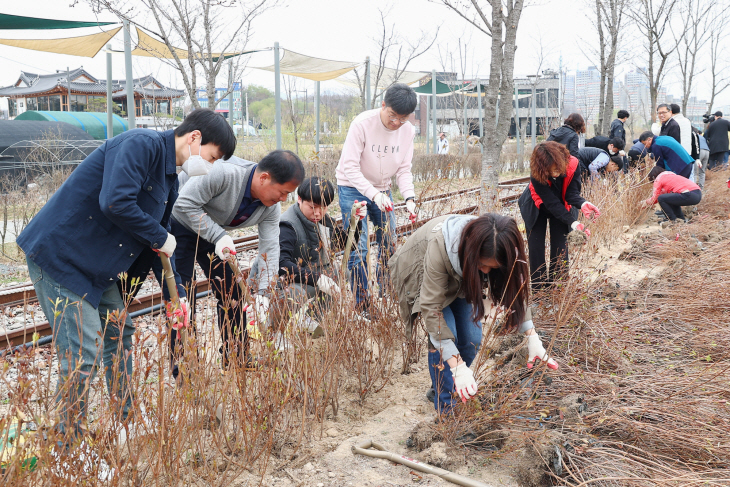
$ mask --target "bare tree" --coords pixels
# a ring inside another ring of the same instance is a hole
[[[295,146],[295,153],[299,154],[299,132],[303,121],[300,112],[297,94],[297,78],[292,76],[284,76],[283,80],[286,96],[286,101],[290,119],[292,124]]]
[[[711,86],[711,95],[709,105],[709,110],[713,109],[715,97],[720,94],[730,86],[730,72],[728,72],[728,66],[725,46],[727,41],[723,38],[727,36],[725,30],[730,19],[730,14],[726,8],[718,8],[713,12],[714,22],[710,29],[711,33],[710,38],[710,64]]]
[[[669,32],[675,8],[678,4],[678,0],[635,0],[629,12],[644,37],[644,47],[648,65],[647,76],[650,91],[651,113],[652,121],[656,120],[655,108],[657,104],[658,91],[664,79],[665,71],[670,56],[677,48],[680,37],[670,39]]]
[[[480,213],[484,213],[499,207],[500,203],[498,198],[499,164],[502,147],[507,137],[514,109],[511,96],[507,95],[513,93],[514,82],[513,77],[516,46],[516,35],[523,7],[523,0],[441,0],[442,3],[491,39],[491,52],[489,82],[485,90],[484,123],[487,128],[481,140],[483,146],[481,178]],[[500,97],[500,92],[506,95]]]
[[[593,53],[598,59],[600,78],[598,108],[598,118],[595,127],[596,135],[602,135],[608,132],[614,109],[614,75],[619,47],[620,31],[623,19],[623,14],[627,4],[627,0],[587,0],[595,16],[591,21],[598,35],[599,42],[597,48],[593,49]]]
[[[704,69],[698,70],[697,62],[698,54],[704,47],[712,35],[712,25],[714,20],[710,14],[715,6],[715,2],[711,0],[684,0],[681,6],[682,28],[682,33],[679,37],[675,36],[675,40],[679,45],[677,53],[682,81],[682,113],[687,115],[687,104],[692,90],[694,77],[704,71]]]
[[[373,94],[370,107],[367,107],[365,68],[359,66],[354,72],[359,88],[361,103],[364,110],[375,108],[377,98],[384,94],[390,86],[398,82],[411,63],[430,49],[434,44],[439,32],[440,25],[432,35],[422,30],[419,38],[413,41],[404,38],[399,35],[395,23],[389,25],[386,21],[390,8],[379,9],[381,24],[380,35],[374,39],[378,50],[377,60],[371,66],[371,89]]]
[[[87,0],[96,11],[107,10],[120,17],[131,21],[140,10],[151,13],[156,23],[157,34],[165,44],[172,55],[172,59],[164,58],[165,54],[152,52],[181,73],[186,90],[195,108],[200,107],[197,94],[198,76],[201,72],[206,88],[209,109],[218,104],[215,94],[216,79],[225,65],[225,56],[216,53],[240,53],[244,51],[250,39],[254,19],[277,4],[279,0],[137,0],[142,7],[132,6],[126,0]],[[246,66],[246,56],[235,56],[229,68],[233,71],[233,79],[239,79]],[[225,98],[232,90],[228,89],[220,98]]]

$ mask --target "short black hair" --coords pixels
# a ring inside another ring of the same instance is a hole
[[[653,132],[649,131],[645,131],[640,135],[639,140],[641,142],[643,142],[649,138],[653,138],[654,136]]]
[[[669,104],[663,103],[664,104],[659,104],[657,107],[657,111],[661,108],[665,108],[669,111],[671,112],[671,108]]]
[[[619,119],[628,118],[630,115],[628,111],[626,110],[619,110],[617,114],[617,118]]]
[[[305,177],[305,169],[299,157],[291,151],[287,150],[274,150],[268,154],[259,162],[256,170],[259,172],[265,172],[269,174],[274,182],[278,184],[284,184],[295,181],[298,186]]]
[[[615,163],[617,165],[618,169],[619,170],[623,170],[624,164],[623,156],[617,155],[610,157],[611,162]]]
[[[301,182],[297,190],[297,194],[302,200],[314,203],[314,204],[328,206],[334,201],[335,195],[335,189],[333,184],[327,180],[317,176],[313,176],[305,179]]]
[[[174,136],[181,137],[195,130],[199,130],[202,135],[201,145],[211,143],[217,146],[223,154],[222,160],[228,160],[233,154],[235,150],[237,141],[233,130],[226,120],[223,116],[210,109],[204,108],[198,108],[187,115],[183,121],[174,131]]]
[[[724,114],[720,111],[717,111],[713,114],[717,117],[722,117],[723,115]]]
[[[624,150],[625,146],[625,144],[624,140],[619,137],[615,137],[611,139],[610,139],[608,143],[609,144],[613,145],[616,150]]]
[[[681,109],[679,105],[674,103],[673,103],[669,105],[671,106],[670,107],[672,114],[677,114],[681,113]]]
[[[660,174],[665,171],[665,168],[661,166],[657,165],[655,167],[651,169],[648,175],[648,179],[653,182],[657,177]]]
[[[414,90],[404,83],[395,83],[387,89],[384,99],[385,106],[391,108],[396,114],[404,116],[409,115],[415,111],[417,103],[417,96]]]

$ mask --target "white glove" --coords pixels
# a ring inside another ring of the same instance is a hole
[[[559,367],[556,361],[549,357],[538,334],[534,334],[532,335],[528,335],[528,355],[527,366],[529,370],[533,367],[535,360],[547,361],[548,368],[555,370]]]
[[[253,307],[259,327],[266,324],[269,307],[269,299],[265,296],[260,295],[256,295],[254,299],[254,303]]]
[[[336,282],[328,276],[321,274],[316,283],[317,287],[323,292],[328,295],[338,294],[341,292],[340,288]]]
[[[215,252],[218,257],[223,261],[227,260],[228,256],[236,254],[235,245],[232,238],[226,234],[216,243],[215,248]],[[223,251],[226,250],[226,252]]]
[[[361,207],[360,205],[356,211],[356,215],[360,218],[358,219],[362,220],[367,217],[367,205],[365,201],[363,201]],[[355,200],[354,204],[358,204],[358,200]]]
[[[626,156],[626,152],[623,150],[621,150],[617,153],[621,156]]]
[[[158,252],[161,252],[167,255],[169,259],[172,255],[176,247],[176,238],[171,234],[169,232],[167,238],[163,246],[158,249]]]
[[[393,203],[386,193],[380,192],[375,195],[373,202],[377,205],[381,212],[392,211],[393,209]]]
[[[462,400],[462,402],[465,402],[476,394],[478,387],[471,370],[463,361],[455,367],[451,367],[456,392],[458,393]]]
[[[405,202],[407,210],[410,214],[415,215],[416,213],[416,204],[414,200],[413,199],[409,199]]]

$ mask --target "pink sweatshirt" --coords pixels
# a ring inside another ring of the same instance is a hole
[[[698,185],[686,178],[678,175],[670,171],[664,171],[657,176],[653,184],[653,194],[647,201],[654,205],[657,201],[659,195],[669,193],[681,193],[701,189]]]
[[[352,121],[336,171],[337,185],[353,187],[371,201],[378,192],[389,190],[394,175],[403,198],[415,197],[412,174],[413,142],[416,128],[408,121],[399,130],[389,130],[383,124],[380,118],[380,108],[362,112]]]

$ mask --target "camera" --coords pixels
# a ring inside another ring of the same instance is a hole
[[[706,124],[708,124],[714,122],[716,119],[715,115],[709,113],[702,115],[703,119],[703,123]]]

